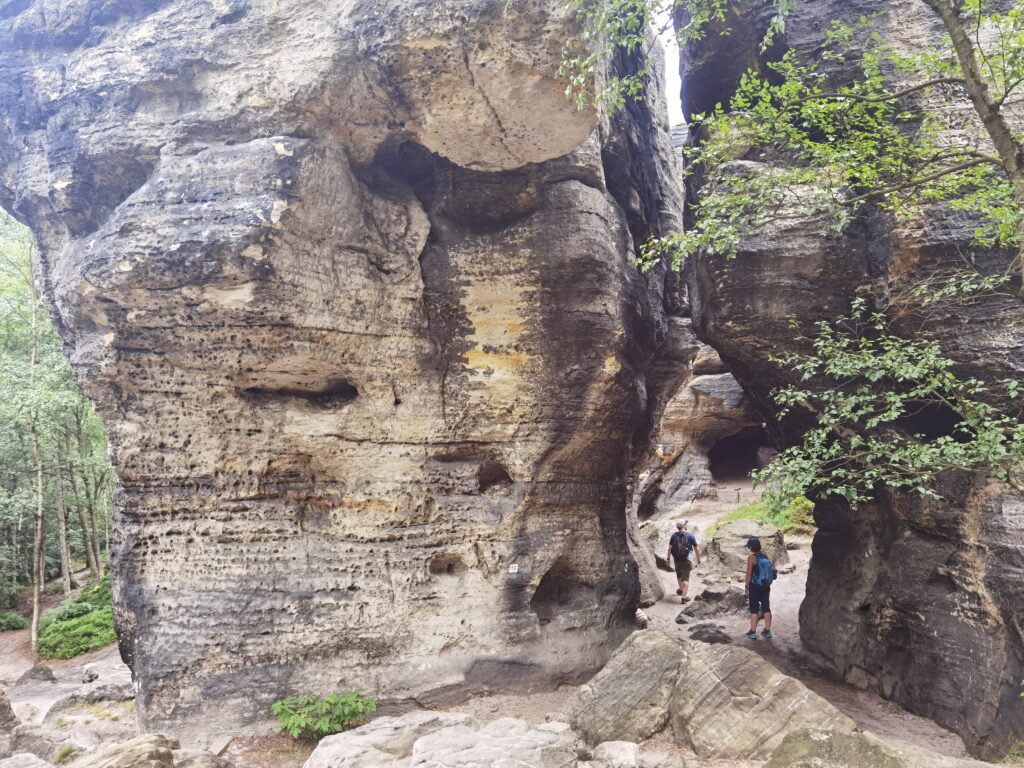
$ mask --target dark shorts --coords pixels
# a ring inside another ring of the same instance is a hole
[[[692,569],[692,562],[688,560],[681,560],[675,559],[675,570],[678,580],[685,581],[689,581],[690,574]]]
[[[770,586],[749,584],[749,611],[752,614],[767,613],[771,612],[770,603]]]

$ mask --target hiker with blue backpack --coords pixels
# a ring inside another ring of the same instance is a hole
[[[750,639],[757,640],[757,629],[760,617],[764,616],[765,628],[760,635],[767,639],[772,639],[772,616],[770,606],[770,587],[776,576],[776,571],[771,561],[762,550],[761,543],[758,538],[753,537],[748,539],[745,546],[748,551],[745,580],[745,594],[749,598],[750,630],[743,635]]]

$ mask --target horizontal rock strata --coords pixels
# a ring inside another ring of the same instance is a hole
[[[270,703],[286,695],[363,689],[383,701],[435,701],[490,687],[553,685],[597,669],[630,623],[639,585],[623,512],[658,402],[688,373],[666,338],[684,307],[680,287],[657,268],[646,279],[632,266],[637,241],[678,226],[680,194],[656,79],[645,103],[609,119],[574,108],[556,75],[563,46],[575,29],[561,2],[374,0],[367,2],[165,0],[141,4],[34,0],[6,6],[0,20],[0,204],[31,226],[39,243],[39,275],[76,373],[105,421],[119,481],[114,559],[116,619],[124,658],[135,672],[140,720],[150,730],[224,731],[267,718]]]

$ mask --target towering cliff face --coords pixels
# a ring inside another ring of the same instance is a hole
[[[429,699],[481,687],[556,683],[597,668],[623,631],[638,594],[637,566],[627,547],[624,507],[660,393],[671,393],[686,369],[656,369],[671,314],[682,312],[680,288],[658,273],[645,280],[632,266],[635,239],[678,226],[679,197],[663,110],[656,95],[610,120],[574,110],[555,74],[572,25],[556,0],[284,0],[167,0],[145,3],[91,0],[0,3],[0,204],[32,227],[39,243],[39,275],[78,377],[106,422],[119,481],[114,564],[120,645],[140,684],[139,711],[144,728],[212,731],[266,718],[269,703],[285,694],[364,688],[382,700]]]
[[[872,689],[960,733],[973,751],[986,756],[1003,753],[1024,731],[1024,712],[1019,695],[1024,672],[1024,496],[982,476],[944,476],[937,489],[944,499],[935,503],[916,496],[886,495],[856,510],[831,501],[817,507],[818,529],[800,621],[804,644],[831,659],[839,673],[855,684]],[[961,215],[936,206],[919,221],[898,225],[879,217],[857,221],[841,235],[825,236],[815,222],[791,222],[747,243],[734,261],[701,257],[690,270],[695,328],[702,339],[715,346],[766,414],[771,414],[770,390],[787,381],[787,372],[769,363],[768,356],[794,347],[789,318],[797,315],[804,329],[844,313],[857,290],[891,300],[929,276],[956,266],[967,252],[981,272],[1002,273],[1013,255],[980,251],[971,244],[973,226]],[[965,374],[992,381],[1023,376],[1024,306],[1018,297],[1004,295],[946,308],[943,313],[921,313],[904,300],[903,331],[932,333]],[[832,18],[853,22],[864,12],[881,12],[879,27],[894,46],[913,52],[927,41],[939,41],[941,26],[922,1],[904,0],[868,3],[809,0],[788,20],[786,36],[778,42],[812,57]],[[691,51],[684,69],[684,91],[698,112],[727,97],[743,65],[758,58],[756,46],[736,51],[736,40],[756,40],[772,10],[767,3],[742,2],[732,20],[739,32],[720,45]],[[793,428],[778,424],[774,433],[781,445],[796,438]],[[999,403],[1010,412],[1017,411],[1013,403]],[[954,109],[971,110],[966,101]]]

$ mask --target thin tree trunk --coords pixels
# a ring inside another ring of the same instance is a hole
[[[71,559],[68,541],[67,513],[64,495],[62,471],[60,456],[60,439],[54,441],[54,459],[55,481],[60,539],[60,550],[62,577],[62,584],[65,597],[69,597],[72,588],[71,579]]]
[[[89,527],[86,512],[86,506],[83,502],[79,492],[74,463],[69,462],[69,470],[68,475],[75,501],[77,515],[82,532],[83,544],[88,567],[94,580],[101,576],[98,554],[94,548],[93,534]]]
[[[1002,166],[1012,185],[1012,199],[1017,206],[1024,206],[1024,148],[1002,111],[1001,105],[992,94],[958,3],[947,0],[923,0],[938,15],[951,39],[954,50],[964,76],[965,88],[975,110],[998,153]],[[1024,219],[1018,226],[1018,234],[1023,238],[1016,257],[1020,266],[1024,272]]]
[[[28,420],[36,469],[36,527],[33,554],[33,608],[30,632],[30,652],[34,664],[40,662],[38,637],[41,602],[41,595],[44,572],[43,554],[45,535],[45,523],[43,499],[43,467],[36,424],[36,416],[33,410],[29,410]],[[38,346],[37,303],[34,290],[30,290],[31,312],[31,343],[30,376],[34,385]]]

